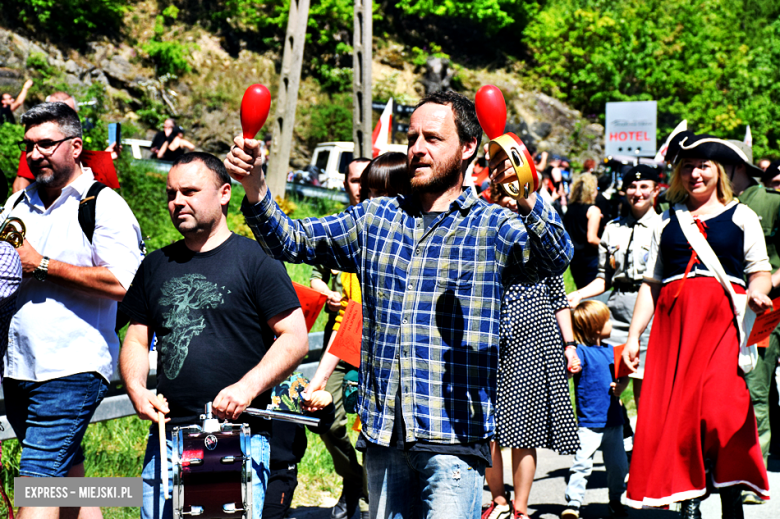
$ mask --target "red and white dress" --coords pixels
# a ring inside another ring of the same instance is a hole
[[[654,322],[649,343],[627,492],[627,503],[633,507],[660,507],[707,494],[708,482],[716,488],[737,485],[755,492],[765,499],[769,498],[768,482],[749,393],[738,366],[738,334],[729,297],[721,285],[700,261],[695,263],[686,278],[685,271],[693,253],[674,214],[667,211],[653,236],[646,280],[663,284],[655,307]],[[705,216],[701,220],[707,239],[729,277],[736,292],[745,293],[745,275],[771,270],[760,223],[755,213],[745,205],[731,202],[718,214]]]

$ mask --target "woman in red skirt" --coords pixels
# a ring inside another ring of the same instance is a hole
[[[768,500],[768,484],[748,389],[738,366],[739,338],[730,298],[718,280],[695,255],[680,226],[673,206],[654,233],[644,282],[637,299],[624,356],[630,367],[637,363],[638,339],[653,314],[655,318],[650,338],[626,499],[630,507],[664,507],[682,501],[681,517],[693,519],[700,518],[699,501],[713,488],[720,490],[724,519],[742,519],[741,489],[748,489]],[[771,288],[770,267],[760,222],[753,210],[733,199],[730,183],[722,164],[743,160],[728,143],[711,137],[689,134],[682,142],[667,198],[681,212],[686,206],[719,259],[736,293],[748,294],[748,305],[759,314],[772,306],[767,294]]]

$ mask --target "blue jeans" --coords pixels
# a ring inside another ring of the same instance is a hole
[[[396,519],[407,518],[450,519],[455,518],[480,519],[485,462],[475,457],[465,457],[427,452],[406,452],[393,447],[382,447],[368,442],[364,460],[368,478],[370,518],[375,519]]]
[[[588,478],[592,472],[594,454],[601,448],[607,475],[609,501],[618,501],[626,488],[625,479],[628,472],[628,465],[623,440],[623,425],[611,427],[599,428],[578,427],[578,434],[581,448],[576,452],[574,462],[570,471],[570,479],[566,491],[566,498],[568,503],[580,506],[583,502]]]
[[[108,383],[101,375],[91,372],[77,374],[41,382],[23,381],[6,378],[3,383],[7,416],[23,448],[20,465],[20,476],[37,477],[65,477],[71,467],[83,463],[84,459],[81,442],[92,416],[108,390]]]
[[[143,484],[143,505],[141,511],[141,519],[172,519],[172,499],[166,500],[163,494],[159,458],[160,449],[157,425],[153,424],[149,434],[142,472]],[[252,497],[253,501],[252,512],[253,519],[261,519],[265,494],[270,472],[270,445],[268,437],[258,434],[251,436],[250,445],[252,457]],[[171,464],[172,450],[171,432],[167,432],[166,436],[169,495],[172,495],[173,481],[173,469]]]

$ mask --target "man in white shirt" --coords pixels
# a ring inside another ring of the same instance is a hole
[[[114,330],[117,304],[124,296],[142,259],[142,242],[139,225],[125,201],[110,189],[102,189],[95,200],[94,228],[87,229],[80,223],[79,207],[94,181],[91,171],[81,166],[79,160],[82,150],[81,126],[76,112],[64,103],[55,102],[38,105],[24,114],[20,122],[26,127],[22,145],[27,151],[27,162],[37,181],[10,198],[2,217],[10,214],[23,220],[27,228],[26,241],[17,251],[21,260],[24,279],[18,294],[17,309],[10,326],[3,384],[8,418],[23,446],[19,475],[29,477],[84,476],[81,442],[91,417],[105,394],[118,354],[119,341]],[[20,508],[18,518],[57,518],[58,508]],[[80,517],[100,517],[99,507],[80,510]]]

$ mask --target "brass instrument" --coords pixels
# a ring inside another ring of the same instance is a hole
[[[16,248],[22,247],[25,237],[26,227],[22,220],[16,217],[10,217],[5,219],[0,227],[0,240],[8,242]]]

